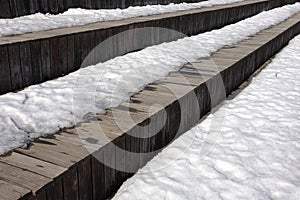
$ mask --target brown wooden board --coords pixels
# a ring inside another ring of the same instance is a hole
[[[4,93],[10,90],[11,88],[11,82],[10,69],[9,62],[8,51],[7,46],[0,46],[0,93]]]
[[[11,84],[12,90],[15,90],[20,88],[23,86],[22,73],[21,73],[22,71],[20,63],[19,44],[8,45],[9,57],[12,59],[9,59],[10,65]]]
[[[25,87],[30,85],[33,84],[32,71],[31,55],[30,46],[30,42],[25,42],[27,43],[20,43],[20,47],[19,45],[20,51],[20,59],[23,81],[23,88],[25,85]],[[13,59],[12,57],[11,59]]]

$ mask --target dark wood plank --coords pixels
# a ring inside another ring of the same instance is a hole
[[[79,200],[79,196],[78,179],[77,168],[74,167],[74,168],[69,169],[63,176],[63,186],[64,196],[64,200]]]
[[[74,50],[75,48],[74,55],[74,70],[76,70],[80,68],[82,61],[82,50],[83,52],[82,48],[83,34],[75,34],[74,39]]]
[[[60,12],[60,13],[64,11],[65,11],[64,2],[63,0],[57,0],[58,12]]]
[[[92,168],[92,176],[93,194],[93,200],[100,200],[105,199],[105,184],[104,167],[105,167],[102,161],[103,161],[104,157],[104,153],[103,150],[99,150],[93,154],[91,158]]]
[[[113,143],[109,143],[103,147],[104,155],[104,166],[105,186],[105,194],[106,198],[112,196],[116,188],[116,172],[115,168],[116,162],[115,150],[115,146]]]
[[[36,40],[31,42],[31,56],[32,66],[31,64],[32,70],[32,74],[33,84],[36,84],[41,82],[42,80],[42,69],[41,52],[41,44],[39,40]]]
[[[47,13],[49,11],[48,0],[40,0],[39,5],[39,11],[43,13]]]
[[[82,51],[82,62],[81,67],[84,67],[89,66],[95,64],[94,59],[94,51],[92,51],[95,46],[94,35],[95,35],[94,32],[89,32],[84,34],[83,33],[82,47],[81,45]]]
[[[74,51],[75,51],[74,46],[74,35],[69,35],[67,38],[67,50],[68,48],[67,55],[67,68],[69,73],[75,71],[76,69],[75,70]]]
[[[28,42],[24,43],[20,43],[20,47],[19,45],[20,51],[20,60],[22,71],[23,83],[23,87],[25,87],[30,85],[33,83],[32,76],[31,58],[30,45],[30,43]]]
[[[62,178],[56,178],[51,184],[50,183],[46,189],[47,200],[58,200],[63,199],[63,187]]]
[[[3,18],[10,18],[11,16],[11,11],[10,7],[9,2],[8,0],[0,0],[0,17]]]
[[[92,182],[92,178],[91,161],[91,157],[88,157],[81,162],[78,167],[78,172],[79,188],[80,200],[91,200],[92,198],[93,193]]]
[[[51,77],[51,71],[50,54],[50,44],[48,39],[46,40],[42,40],[41,43],[41,65],[42,77],[43,81],[46,81],[50,79]]]
[[[67,44],[67,38],[65,35],[64,37],[60,37],[59,40],[59,70],[60,74],[65,75],[68,73],[68,68],[67,61],[68,63],[67,51],[68,53]]]
[[[6,46],[0,46],[0,94],[2,94],[7,92],[11,90],[11,83],[10,72],[9,59],[8,54],[8,50]]]
[[[20,61],[19,46],[19,44],[13,44],[8,46],[10,67],[11,81],[12,90],[15,90],[20,88],[23,87],[22,72]]]
[[[48,0],[48,4],[49,12],[54,13],[52,14],[57,14],[58,12],[58,4],[57,0]]]
[[[53,78],[57,77],[61,75],[59,68],[59,39],[56,37],[50,39],[50,50],[51,54],[50,58],[51,74],[51,78]]]
[[[40,0],[32,0],[28,1],[30,2],[30,12],[31,14],[39,12],[39,8],[38,4]]]
[[[13,18],[19,16],[18,14],[17,3],[18,3],[17,0],[9,0],[10,8],[11,16],[9,16]]]

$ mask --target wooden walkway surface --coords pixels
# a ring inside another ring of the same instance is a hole
[[[241,20],[259,13],[259,12],[287,4],[289,2],[294,2],[297,0],[246,0],[248,1],[239,2],[228,5],[222,5],[159,15],[140,17],[115,21],[94,23],[88,25],[37,32],[14,36],[4,37],[0,37],[0,94],[16,90],[62,76],[77,70],[82,67],[98,63],[126,53],[135,50],[144,48],[151,45],[174,40],[184,35],[193,35],[221,27]],[[113,45],[107,46],[101,46],[101,48],[95,49],[102,42],[114,35],[129,30],[135,30],[147,27],[157,27],[164,28],[180,32],[176,38],[171,34],[162,34],[162,30],[153,28],[150,34],[145,35],[142,42],[137,42],[136,32],[133,31],[129,34],[120,42],[114,41]],[[113,48],[111,53],[107,53],[106,49]],[[94,54],[90,53],[94,48]],[[86,59],[89,54],[88,61]]]
[[[224,48],[213,54],[211,59],[206,59],[185,65],[177,72],[172,72],[168,77],[150,84],[142,91],[132,97],[131,103],[123,103],[115,108],[108,109],[106,115],[97,115],[88,122],[83,123],[74,128],[64,130],[50,137],[37,139],[28,149],[17,149],[8,155],[0,157],[0,199],[30,199],[49,200],[104,199],[110,197],[124,181],[140,168],[162,148],[178,136],[196,124],[202,116],[209,112],[212,106],[220,102],[224,97],[232,92],[258,68],[281,49],[291,38],[300,33],[300,12],[284,22],[269,29],[263,31],[231,48]],[[218,81],[218,76],[222,78],[226,92],[219,89],[222,85]],[[128,152],[149,153],[136,156]],[[117,151],[118,148],[126,150],[121,153]],[[109,163],[109,167],[102,163]],[[128,172],[122,172],[122,168]]]

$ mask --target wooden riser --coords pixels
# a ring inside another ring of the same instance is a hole
[[[4,37],[0,38],[0,94],[2,94],[19,89],[65,75],[78,69],[82,66],[93,64],[104,61],[123,54],[129,51],[135,50],[135,38],[134,34],[130,34],[123,41],[122,47],[120,44],[113,45],[113,50],[111,54],[103,53],[107,51],[106,48],[98,49],[87,64],[83,62],[87,55],[99,44],[108,38],[123,31],[146,27],[159,27],[177,31],[186,35],[194,35],[203,32],[222,27],[254,15],[264,10],[271,9],[286,4],[286,0],[250,0],[229,5],[218,6],[168,14],[143,17],[110,22],[103,22],[82,26],[32,33],[18,36]],[[174,40],[182,36],[175,36],[171,34],[163,34],[157,29],[153,31],[151,36],[146,35],[138,48],[142,48],[163,42]]]
[[[108,109],[107,115],[97,115],[97,120],[83,123],[76,128],[67,129],[49,138],[41,138],[33,143],[29,149],[17,149],[9,155],[0,158],[0,197],[4,199],[37,199],[41,200],[60,199],[68,200],[85,199],[104,199],[111,196],[123,182],[141,167],[156,154],[155,150],[159,150],[169,144],[172,140],[192,127],[217,104],[233,91],[264,63],[273,56],[295,36],[300,33],[300,14],[296,14],[288,20],[261,32],[247,40],[239,43],[232,48],[224,48],[213,54],[210,60],[205,59],[200,62],[188,64],[177,72],[173,72],[167,77],[149,85],[142,91],[132,97],[132,103],[122,103],[119,107]],[[126,125],[132,124],[126,128],[120,128],[115,121],[117,115]],[[154,152],[145,156],[134,157],[129,152]],[[94,144],[95,151],[88,151],[83,144]],[[132,134],[146,135],[155,134],[148,138],[131,137]],[[103,140],[99,126],[112,143]],[[164,107],[150,112],[150,108],[158,104]],[[122,154],[116,153],[116,146],[127,151]],[[166,120],[161,129],[158,128],[165,116]],[[134,123],[129,120],[130,119],[123,114],[129,114]],[[224,83],[225,91],[219,90]],[[127,173],[116,169],[118,168],[127,170]],[[111,163],[110,168],[102,163]],[[218,81],[221,76],[223,82]]]

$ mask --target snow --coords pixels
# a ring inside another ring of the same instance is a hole
[[[260,31],[285,20],[294,14],[300,11],[300,3],[296,3],[264,12],[247,19],[220,29],[175,41],[154,46],[110,60],[106,62],[84,68],[63,77],[37,85],[31,86],[23,90],[16,93],[9,93],[0,96],[0,154],[5,153],[17,147],[25,146],[34,138],[47,134],[53,134],[65,127],[73,127],[76,123],[81,122],[86,120],[85,115],[89,113],[104,113],[106,108],[117,106],[122,102],[128,100],[130,96],[141,89],[146,85],[167,76],[169,72],[177,70],[188,61],[192,62],[200,58],[207,57],[212,53],[227,45],[230,46],[255,34]],[[182,47],[189,47],[189,51]]]
[[[123,185],[113,199],[117,200],[128,199],[173,199],[212,199],[216,200],[249,199],[299,199],[300,195],[300,76],[300,35],[290,42],[257,77],[253,79],[250,85],[243,90],[232,100],[227,100],[213,113],[195,127],[181,136],[159,154],[135,175],[127,181]],[[222,122],[218,128],[211,128],[213,122]]]
[[[199,8],[206,7],[211,7],[211,6],[228,4],[238,2],[243,0],[209,0],[204,2],[194,3],[186,3],[163,5],[155,5],[139,6],[131,7],[124,9],[109,9],[91,10],[76,8],[71,9],[61,14],[55,15],[38,13],[36,14],[20,17],[12,19],[0,19],[0,37],[4,36],[15,35],[38,31],[55,29],[59,28],[76,26],[89,24],[92,23],[104,21],[110,21],[145,16],[168,13]]]

